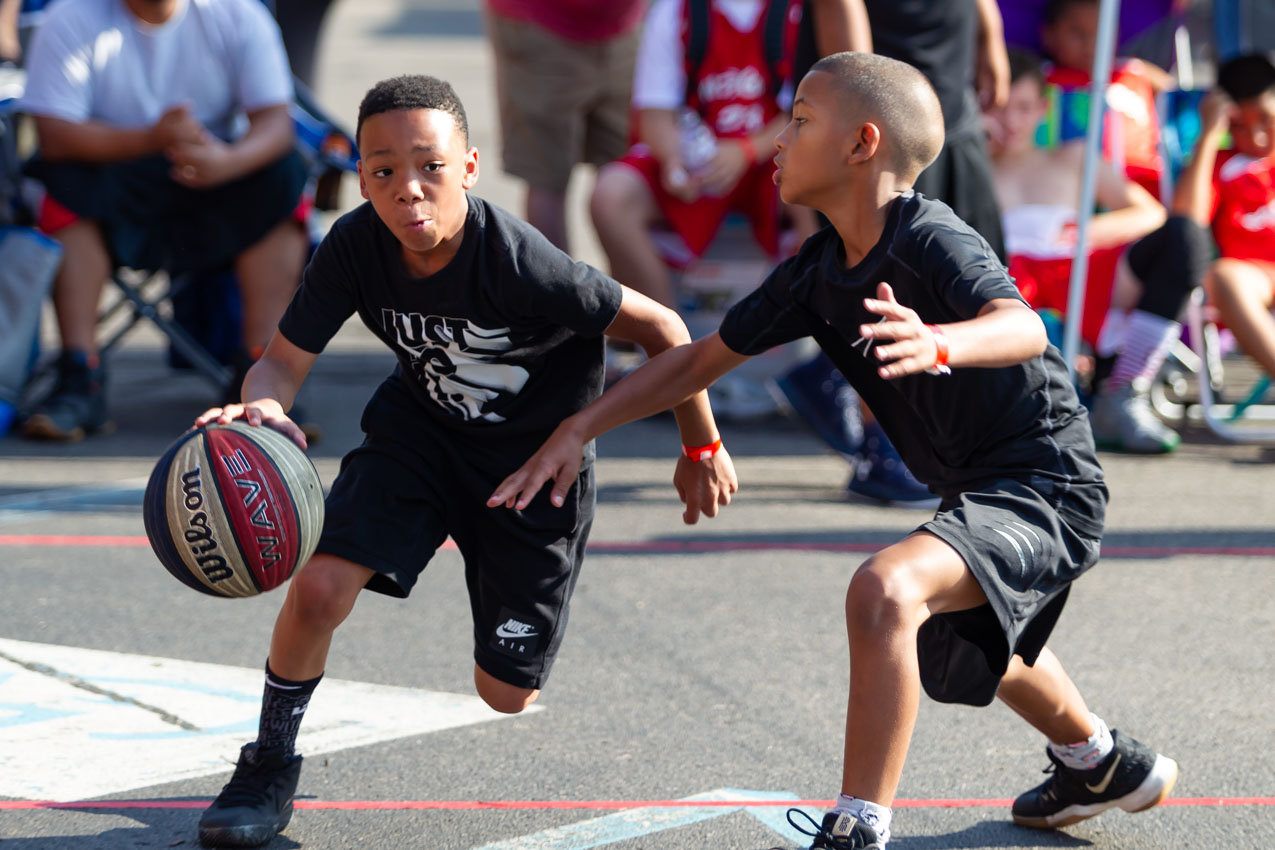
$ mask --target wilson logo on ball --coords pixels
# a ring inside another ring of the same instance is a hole
[[[188,432],[168,448],[155,467],[146,490],[144,516],[148,536],[159,559],[174,576],[192,588],[214,595],[232,597],[252,596],[279,586],[314,552],[322,525],[323,506],[320,482],[312,463],[290,439],[267,427],[235,422],[228,426],[211,425]]]

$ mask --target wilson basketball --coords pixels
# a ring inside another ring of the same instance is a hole
[[[318,542],[324,515],[323,495],[317,471],[305,453],[287,437],[267,426],[253,426],[237,421],[225,426],[210,424],[185,433],[163,453],[150,476],[144,498],[144,523],[152,548],[168,571],[187,586],[211,595],[226,597],[249,597],[276,588],[313,554]]]

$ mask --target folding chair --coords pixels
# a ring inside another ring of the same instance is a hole
[[[99,314],[100,352],[104,355],[114,349],[139,322],[147,321],[162,333],[175,353],[217,388],[223,388],[232,378],[232,370],[221,362],[185,327],[174,317],[173,302],[191,287],[199,285],[199,276],[190,274],[171,276],[161,271],[118,269],[111,276],[110,284],[119,296]],[[312,93],[294,77],[295,96],[289,111],[293,121],[298,151],[307,164],[310,175],[308,190],[314,198],[316,209],[329,210],[338,208],[337,189],[343,173],[356,171],[358,156],[353,139],[319,107]],[[26,33],[38,26],[48,0],[24,0],[20,25]],[[31,378],[27,390],[29,396],[35,382],[50,370],[51,364],[46,365]],[[15,99],[21,92],[20,84],[11,95]]]
[[[1185,314],[1186,342],[1179,341],[1171,353],[1171,358],[1152,390],[1152,404],[1165,419],[1198,419],[1215,435],[1229,441],[1249,443],[1275,443],[1275,393],[1271,393],[1270,378],[1228,340],[1228,336],[1220,327],[1217,311],[1208,304],[1202,285],[1191,292]],[[1194,148],[1201,128],[1197,110],[1205,91],[1167,91],[1161,96],[1162,138],[1168,173],[1175,178]]]

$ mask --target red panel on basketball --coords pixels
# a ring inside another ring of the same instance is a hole
[[[252,596],[279,586],[314,553],[323,521],[322,489],[314,465],[291,440],[270,428],[237,422],[227,426],[210,425],[187,432],[164,453],[150,476],[144,502],[144,519],[152,547],[166,568],[184,584],[211,595],[234,597]]]

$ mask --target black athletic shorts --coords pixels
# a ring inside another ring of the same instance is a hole
[[[307,170],[301,156],[294,151],[254,172],[219,186],[198,190],[178,183],[169,176],[172,165],[165,157],[156,156],[110,164],[33,160],[26,165],[26,173],[43,183],[50,197],[80,217],[98,222],[114,264],[142,270],[165,270],[172,274],[215,271],[225,266],[295,212],[306,184]]]
[[[486,500],[506,476],[517,468],[527,457],[509,457],[502,463],[465,448],[419,413],[413,439],[403,439],[403,424],[378,428],[372,403],[364,419],[365,441],[345,457],[327,500],[324,527],[317,550],[358,563],[377,572],[365,586],[370,590],[405,599],[436,550],[451,536],[463,557],[472,613],[476,664],[495,678],[520,688],[541,689],[547,677],[567,625],[569,601],[579,572],[594,513],[595,495],[592,463],[582,469],[562,508],[551,505],[546,486],[524,511],[486,507]]]
[[[987,604],[971,610],[933,616],[922,625],[918,637],[918,652],[923,686],[929,696],[938,701],[983,706],[991,703],[1013,654],[1020,655],[1028,665],[1034,664],[1064,607],[1071,583],[1099,559],[1100,533],[1083,532],[1065,518],[1067,511],[1081,503],[1074,498],[1077,488],[1095,488],[1096,503],[1105,505],[1107,492],[1104,483],[1074,484],[1067,490],[1049,481],[1033,479],[1033,487],[1019,480],[999,479],[984,488],[944,500],[935,518],[920,527],[950,544],[962,557],[988,598]],[[1085,525],[1101,528],[1102,516]]]

